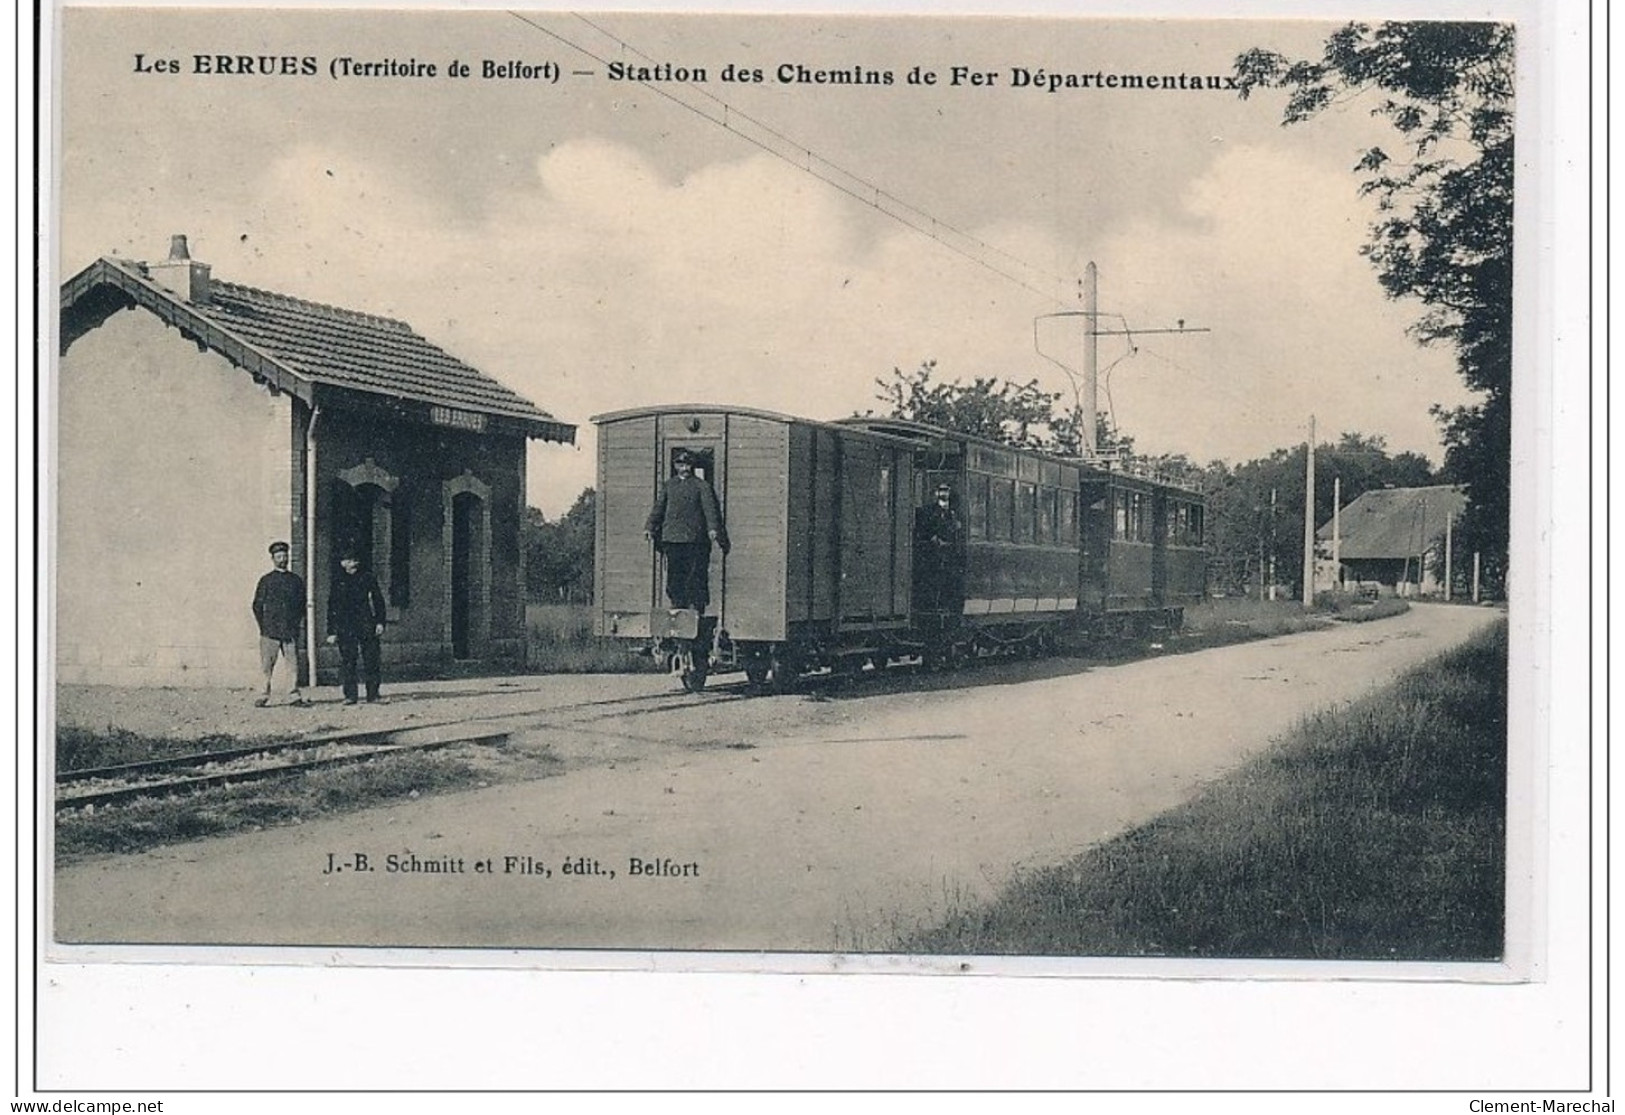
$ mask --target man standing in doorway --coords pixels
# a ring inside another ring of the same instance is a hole
[[[936,484],[934,501],[916,510],[914,529],[914,571],[916,587],[916,607],[929,612],[957,614],[962,604],[966,534],[963,522],[953,505],[953,489],[946,481]]]
[[[291,674],[290,704],[296,707],[309,707],[299,688],[297,647],[305,610],[305,587],[301,578],[289,570],[290,547],[286,541],[275,541],[268,548],[274,568],[259,578],[251,606],[258,626],[260,656],[264,680],[262,693],[255,701],[256,707],[266,707],[270,702],[274,671],[279,657],[285,661]]]
[[[351,549],[340,558],[341,572],[330,588],[327,613],[327,643],[338,645],[341,657],[341,680],[345,705],[355,705],[358,697],[357,658],[361,659],[367,699],[370,704],[379,700],[381,683],[380,638],[384,630],[387,612],[384,596],[374,576],[360,569],[359,559]]]
[[[673,458],[673,475],[659,490],[646,524],[645,535],[665,557],[667,570],[667,595],[673,608],[692,608],[703,615],[709,601],[709,565],[711,546],[715,542],[726,555],[730,548],[716,495],[709,482],[694,475],[694,457],[688,450],[678,449]]]

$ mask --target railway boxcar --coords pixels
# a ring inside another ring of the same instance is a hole
[[[693,405],[643,408],[598,416],[598,510],[595,556],[595,632],[646,641],[690,688],[699,688],[711,668],[742,668],[758,683],[885,647],[910,624],[913,444],[885,434],[743,408]],[[704,614],[670,607],[664,593],[663,557],[642,533],[658,487],[670,476],[677,451],[686,449],[717,494],[732,548],[711,550],[711,598]]]

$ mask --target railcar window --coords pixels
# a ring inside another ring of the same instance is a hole
[[[1202,505],[1198,504],[1192,506],[1190,510],[1191,534],[1191,544],[1195,546],[1201,546],[1205,544],[1205,510]]]
[[[1076,493],[1063,489],[1059,494],[1058,519],[1059,542],[1066,545],[1074,545],[1076,540]]]
[[[1130,532],[1129,507],[1129,493],[1121,492],[1116,495],[1114,502],[1115,515],[1114,534],[1116,538],[1125,540],[1131,537]]]
[[[1150,523],[1144,496],[1140,493],[1132,493],[1130,499],[1130,536],[1134,541],[1147,542],[1151,540]]]
[[[994,478],[990,485],[989,518],[989,539],[995,541],[1010,541],[1011,537],[1015,481],[1004,478]]]
[[[988,478],[982,475],[967,474],[968,533],[970,538],[982,540],[988,537]]]
[[[1038,542],[1053,545],[1056,541],[1056,503],[1057,491],[1052,487],[1047,486],[1039,489],[1038,502]]]
[[[1017,486],[1015,508],[1015,526],[1014,541],[1031,544],[1035,537],[1035,511],[1036,493],[1035,484],[1028,482],[1018,482]]]

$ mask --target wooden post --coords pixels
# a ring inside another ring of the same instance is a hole
[[[1475,551],[1473,557],[1472,590],[1472,599],[1474,604],[1480,603],[1480,551]]]

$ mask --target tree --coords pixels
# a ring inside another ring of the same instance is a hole
[[[1469,505],[1456,531],[1461,547],[1482,552],[1488,583],[1500,586],[1505,574],[1510,512],[1514,28],[1507,23],[1390,22],[1375,26],[1352,22],[1328,38],[1320,61],[1291,61],[1272,51],[1254,50],[1240,55],[1235,65],[1243,99],[1260,87],[1290,90],[1282,122],[1293,125],[1361,92],[1379,96],[1372,113],[1391,122],[1407,151],[1402,161],[1379,147],[1365,152],[1356,165],[1362,193],[1375,198],[1379,213],[1363,249],[1389,297],[1417,299],[1427,309],[1412,331],[1421,344],[1448,344],[1455,349],[1459,373],[1483,401],[1466,407],[1432,409],[1442,428],[1446,449],[1444,479],[1465,485]]]
[[[1060,392],[1043,392],[1036,379],[1021,383],[990,377],[976,377],[969,383],[936,381],[937,361],[927,360],[910,374],[894,367],[890,379],[876,379],[877,398],[889,406],[888,416],[918,422],[1019,447],[1037,449],[1070,456],[1081,455],[1084,423],[1081,408],[1059,409]],[[1096,415],[1096,446],[1132,452],[1133,438],[1119,432],[1105,414]]]
[[[596,492],[589,487],[582,492],[566,515],[556,523],[550,523],[538,508],[526,507],[522,524],[522,544],[525,556],[526,595],[536,602],[589,602],[592,596],[595,537]]]
[[[1304,487],[1306,476],[1306,447],[1299,445],[1233,467],[1217,461],[1207,467],[1203,486],[1208,493],[1208,546],[1213,555],[1216,586],[1236,593],[1266,584],[1272,562],[1277,581],[1294,586],[1294,594],[1301,594]],[[1346,505],[1365,492],[1386,487],[1421,487],[1441,482],[1425,457],[1408,452],[1390,456],[1383,437],[1344,432],[1337,443],[1317,444],[1314,519],[1317,528],[1332,517],[1334,494],[1340,485],[1342,503]]]

